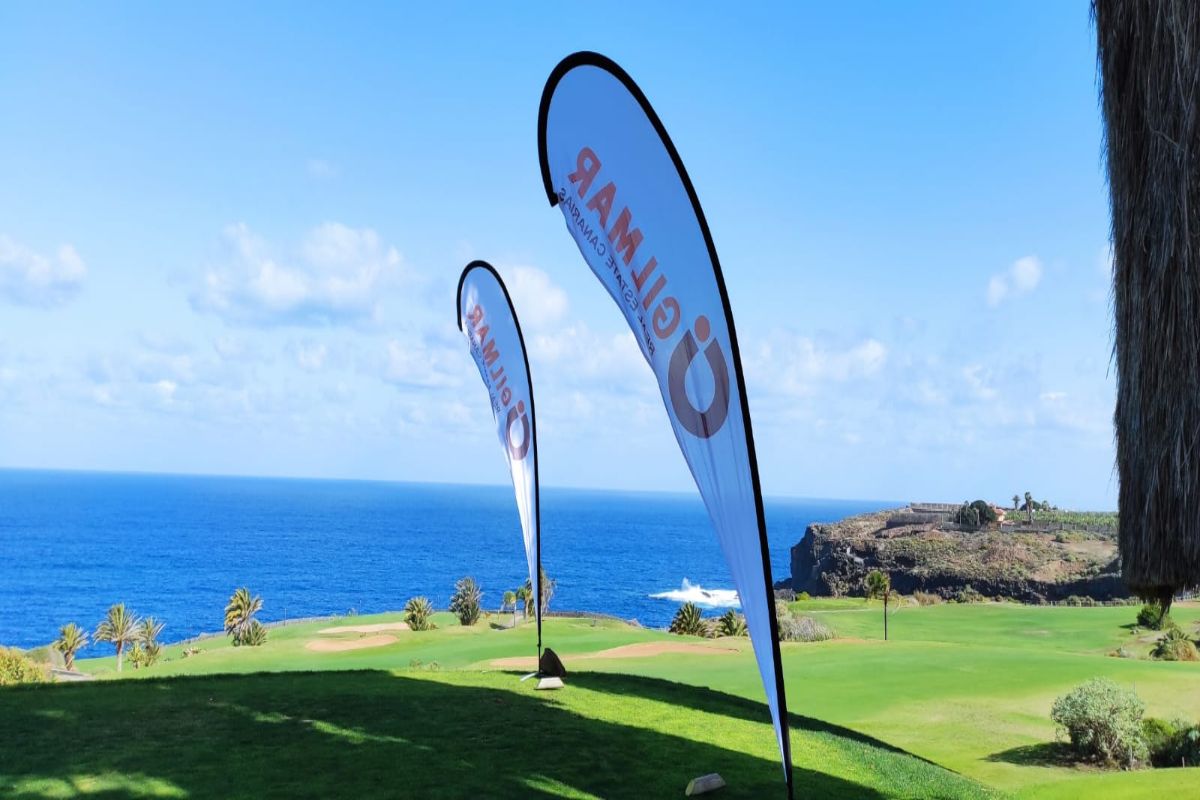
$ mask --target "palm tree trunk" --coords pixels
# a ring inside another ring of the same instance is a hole
[[[889,592],[885,592],[883,596],[884,604],[883,603],[884,613],[884,635],[885,641],[888,641],[888,614]]]
[[[122,660],[123,642],[117,642],[116,644],[117,670],[119,674],[122,670]]]
[[[1114,342],[1118,394],[1114,418],[1119,484],[1119,545],[1124,580],[1133,592],[1169,607],[1175,591],[1200,584],[1200,372],[1200,5],[1190,0],[1092,0],[1097,37],[1112,217]]]

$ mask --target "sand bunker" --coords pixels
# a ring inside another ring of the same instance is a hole
[[[593,653],[563,656],[563,661],[567,664],[578,661],[596,659],[615,659],[649,657],[668,654],[711,655],[732,655],[740,650],[685,642],[646,642],[619,646]],[[490,665],[497,668],[536,669],[536,657],[513,657],[491,660]]]
[[[322,629],[318,633],[322,635],[333,635],[345,633],[376,633],[386,631],[398,631],[409,630],[409,626],[404,622],[369,624],[353,626],[334,627]]]
[[[306,645],[306,649],[315,652],[338,652],[380,647],[396,642],[398,637],[388,634],[373,635],[351,640],[317,640],[309,641]]]

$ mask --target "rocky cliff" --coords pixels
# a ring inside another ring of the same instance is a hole
[[[964,530],[943,520],[915,515],[907,508],[847,518],[837,523],[809,525],[804,537],[791,551],[792,574],[790,588],[814,595],[861,595],[863,577],[874,568],[888,572],[894,589],[905,594],[920,590],[951,598],[968,585],[985,596],[1013,598],[1024,602],[1059,601],[1073,595],[1105,600],[1129,596],[1121,580],[1115,537],[1082,531],[1026,532],[999,530]]]

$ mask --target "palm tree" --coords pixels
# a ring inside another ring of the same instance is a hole
[[[543,568],[539,573],[541,588],[541,597],[540,612],[543,617],[547,612],[556,587],[556,581],[549,579]],[[526,594],[526,617],[532,614],[533,606],[535,602],[532,584],[527,578],[523,587]]]
[[[1033,522],[1034,501],[1030,492],[1026,491],[1025,494],[1025,508],[1027,515],[1027,521],[1031,526]]]
[[[1200,37],[1200,8],[1187,0],[1148,3],[1137,0],[1093,0],[1112,218],[1114,345],[1117,391],[1114,419],[1119,495],[1119,548],[1124,580],[1133,592],[1168,609],[1177,590],[1200,583],[1200,402],[1200,206],[1200,117],[1195,113],[1200,101],[1196,73],[1196,47]]]
[[[252,596],[248,588],[242,587],[235,591],[225,609],[224,628],[225,632],[233,637],[233,642],[235,646],[241,645],[254,620],[255,615],[262,609],[262,596]]]
[[[66,670],[73,670],[76,653],[87,645],[89,638],[87,632],[73,622],[61,627],[59,637],[53,644],[54,648],[63,654]]]
[[[888,605],[890,597],[890,577],[885,571],[875,570],[868,574],[864,582],[867,599],[880,598],[884,601],[884,639],[888,641]]]
[[[511,591],[506,591],[502,598],[501,612],[511,609],[513,616],[513,622],[512,627],[516,628],[517,620],[516,614],[517,602],[517,596],[515,592]]]
[[[409,599],[404,606],[405,621],[412,631],[426,631],[432,628],[429,618],[433,611],[432,605],[428,598],[423,596],[418,596]]]
[[[459,619],[461,625],[466,626],[474,625],[478,621],[481,611],[480,603],[482,592],[473,577],[467,577],[460,579],[456,584],[455,590],[450,602],[450,609]]]
[[[516,600],[522,602],[522,609],[523,617],[527,620],[532,613],[534,604],[534,600],[533,595],[530,589],[530,582],[527,580],[524,584],[515,591]]]
[[[123,602],[112,606],[108,611],[105,618],[97,627],[93,637],[95,642],[110,642],[116,647],[117,671],[122,672],[123,654],[125,646],[136,642],[138,637],[138,626],[141,622],[132,613],[128,611]]]
[[[701,610],[693,603],[687,602],[679,608],[669,627],[669,632],[682,635],[707,636],[707,626],[702,617]]]
[[[151,617],[142,619],[137,631],[137,637],[143,652],[143,662],[145,666],[151,666],[161,655],[162,646],[157,640],[166,624]]]
[[[1015,493],[1012,499],[1013,503],[1013,511],[1017,511],[1019,507],[1020,497]]]

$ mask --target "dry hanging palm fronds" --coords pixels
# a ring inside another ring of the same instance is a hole
[[[1119,391],[1114,415],[1119,479],[1120,548],[1125,581],[1135,592],[1169,605],[1173,592],[1200,583],[1200,90],[1200,4],[1189,0],[1093,0],[1111,202],[1114,267],[1115,358]]]

